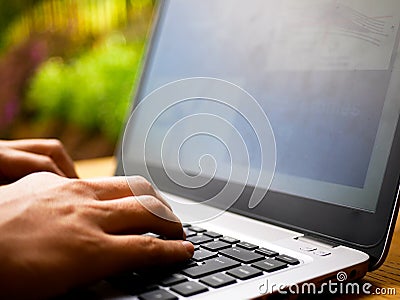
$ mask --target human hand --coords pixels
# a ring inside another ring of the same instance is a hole
[[[78,177],[72,160],[67,153],[60,141],[53,139],[30,139],[28,140],[0,140],[0,181],[5,182],[12,182],[34,172],[43,171],[51,172],[61,176],[74,178]]]
[[[48,297],[66,292],[72,288],[90,283],[121,271],[134,270],[156,265],[164,265],[187,260],[193,255],[193,245],[183,240],[183,229],[178,219],[166,205],[161,201],[160,197],[146,180],[140,177],[118,177],[88,180],[70,179],[43,172],[30,175],[12,184],[0,188],[0,299],[28,298],[33,299]],[[171,240],[165,240],[139,235],[148,232],[152,232],[166,237]],[[158,217],[142,206],[141,202],[146,202],[146,206],[157,212]],[[134,188],[135,196],[132,196],[130,185]]]

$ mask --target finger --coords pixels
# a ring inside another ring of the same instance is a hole
[[[46,171],[54,173],[65,177],[65,175],[52,160],[52,159],[46,156],[8,148],[6,152],[2,152],[0,168],[0,173],[6,178],[10,180],[14,180],[35,172]]]
[[[109,200],[116,199],[124,197],[133,196],[133,194],[127,181],[126,177],[120,176],[122,177],[112,177],[89,179],[82,180],[87,183],[89,187],[93,190],[99,200]]]
[[[174,264],[188,260],[193,256],[194,248],[190,242],[186,241],[168,241],[150,237],[142,236],[113,236],[110,240],[109,258],[111,258],[114,265],[120,269],[139,269],[154,266],[160,266]]]
[[[156,198],[151,196],[135,196],[111,201],[103,201],[97,204],[102,206],[104,214],[99,219],[99,226],[106,232],[112,234],[141,234],[150,232],[164,236],[170,239],[183,239],[183,229],[180,221],[173,212]]]
[[[2,144],[10,148],[30,152],[37,154],[49,156],[54,162],[61,171],[68,177],[73,178],[77,178],[78,176],[75,170],[74,164],[71,158],[66,151],[64,147],[60,141],[55,139],[27,139],[25,140],[20,140],[2,141]]]
[[[102,178],[88,179],[84,180],[93,190],[97,196],[99,200],[108,200],[115,199],[132,196],[133,195],[137,196],[146,195],[154,196],[155,197],[170,209],[171,209],[170,205],[167,202],[153,187],[149,181],[144,178],[140,176],[117,176],[115,177]]]

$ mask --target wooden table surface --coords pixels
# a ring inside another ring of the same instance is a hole
[[[361,283],[368,282],[374,287],[370,290],[380,294],[362,295],[348,295],[332,296],[332,299],[364,299],[368,300],[387,299],[400,299],[400,222],[397,222],[397,224],[392,242],[390,248],[388,256],[384,264],[377,270],[367,274],[361,282]],[[81,178],[112,176],[116,167],[116,160],[112,157],[107,157],[76,162],[77,171]],[[392,295],[383,295],[383,291],[387,294],[389,293]],[[322,298],[327,299],[326,294]]]

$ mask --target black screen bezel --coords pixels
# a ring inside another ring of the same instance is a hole
[[[397,196],[398,196],[400,173],[400,122],[397,123],[395,133],[375,213],[327,203],[316,200],[270,191],[267,193],[267,197],[257,207],[250,211],[244,204],[252,191],[251,187],[247,187],[235,205],[231,207],[230,211],[305,233],[321,236],[364,251],[370,254],[373,263],[377,262],[387,244],[382,242],[390,238],[391,226],[394,226],[393,218],[397,215],[398,205]],[[147,51],[146,60],[143,66],[143,71],[134,100],[135,105],[139,102],[138,99],[143,99],[143,83],[147,80],[148,68],[151,64],[153,52],[157,47],[157,43],[165,14],[166,14],[168,1],[161,1],[157,9],[156,20]],[[161,178],[157,181],[159,189],[197,201],[205,201],[208,195],[216,193],[215,189],[219,187],[223,182],[207,185],[200,193],[206,197],[199,197],[199,193],[194,194],[192,189],[177,188],[172,182]],[[118,163],[116,175],[124,175],[120,143],[117,153]],[[161,166],[150,166],[154,173],[164,173]],[[264,209],[264,215],[257,214]]]

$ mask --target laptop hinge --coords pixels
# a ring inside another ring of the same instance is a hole
[[[295,239],[306,242],[315,243],[329,247],[334,248],[340,246],[340,244],[336,242],[331,241],[331,240],[314,235],[309,234],[305,234],[305,235],[300,237],[296,237]]]

